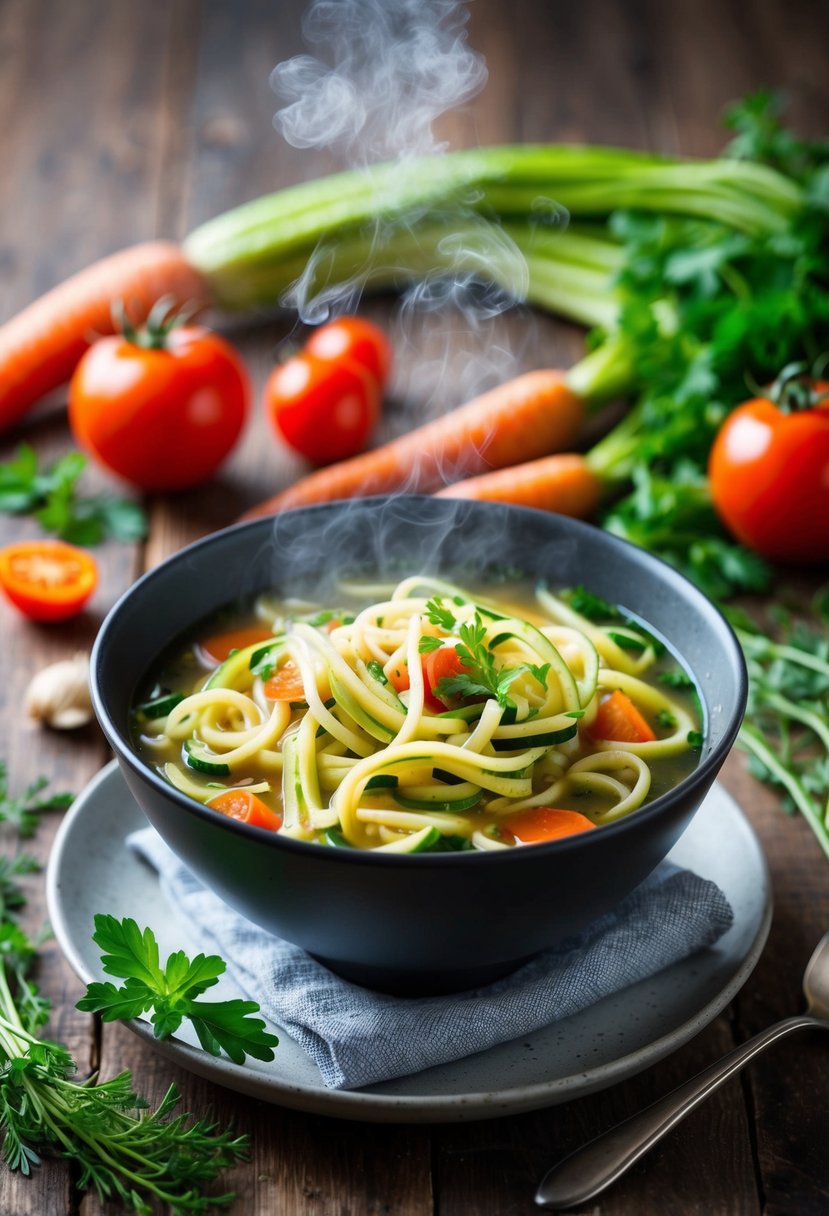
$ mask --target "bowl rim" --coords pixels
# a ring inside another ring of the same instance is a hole
[[[360,849],[325,849],[323,856],[334,864],[385,866],[393,868],[470,865],[502,865],[508,856],[516,864],[556,853],[600,847],[597,836],[606,841],[630,829],[630,824],[644,824],[658,818],[681,797],[699,792],[700,802],[734,744],[742,722],[748,694],[748,676],[744,654],[732,626],[717,605],[691,581],[663,559],[589,522],[537,509],[504,504],[461,500],[466,507],[525,513],[601,542],[652,569],[717,624],[727,645],[731,647],[737,683],[735,702],[729,710],[720,740],[679,783],[625,817],[601,826],[601,833],[581,833],[560,839],[512,849],[418,854],[379,853]],[[213,828],[238,834],[277,849],[307,857],[319,856],[321,846],[218,815],[163,780],[136,753],[110,715],[98,680],[102,654],[109,632],[128,602],[149,583],[165,576],[167,570],[200,550],[224,543],[238,532],[258,530],[274,524],[275,516],[264,516],[236,522],[189,543],[145,572],[120,595],[107,614],[95,638],[90,657],[90,690],[95,715],[120,764],[125,764],[160,795],[172,800],[180,809]],[[450,505],[457,500],[398,494],[362,497],[359,502],[380,506],[401,499]],[[353,499],[339,499],[292,509],[291,514],[325,512],[354,506]]]

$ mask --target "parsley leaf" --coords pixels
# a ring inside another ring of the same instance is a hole
[[[419,653],[423,654],[427,654],[439,649],[443,646],[444,642],[441,638],[435,637],[429,635],[425,635],[420,638],[418,646]]]
[[[436,596],[428,601],[426,607],[426,616],[431,623],[450,633],[454,630],[457,622],[455,616],[450,609],[446,607],[442,597]]]
[[[102,964],[106,972],[127,981],[119,987],[107,981],[89,984],[85,997],[76,1004],[79,1009],[99,1013],[105,1021],[135,1017],[152,1010],[151,1022],[157,1038],[163,1039],[176,1032],[185,1018],[191,1023],[203,1048],[214,1056],[223,1051],[236,1063],[243,1064],[246,1054],[265,1061],[273,1059],[273,1049],[278,1043],[277,1037],[266,1030],[264,1020],[251,1016],[259,1011],[257,1003],[236,998],[219,1002],[206,1002],[195,999],[217,983],[227,964],[218,956],[197,955],[192,961],[181,951],[173,952],[161,967],[157,942],[151,928],[141,930],[133,918],[117,919],[111,915],[95,915],[94,941],[102,950]]]
[[[95,545],[108,537],[125,542],[136,541],[146,535],[147,525],[145,513],[137,503],[103,494],[82,496],[78,490],[78,481],[88,461],[81,452],[73,451],[62,456],[47,467],[41,469],[35,452],[28,444],[19,446],[15,459],[0,465],[0,512],[11,514],[32,514],[44,530],[72,543],[80,545]]]

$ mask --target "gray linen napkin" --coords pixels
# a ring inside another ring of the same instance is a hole
[[[227,907],[189,872],[151,827],[129,835],[128,844],[157,870],[165,898],[187,918],[189,935],[201,951],[220,954],[242,995],[259,1003],[264,1016],[283,1027],[318,1065],[326,1088],[351,1089],[407,1074],[476,1053],[569,1016],[611,994],[652,975],[702,948],[713,945],[731,925],[734,913],[716,884],[665,862],[615,910],[557,949],[544,953],[508,977],[478,989],[440,997],[400,998],[374,992],[340,979],[298,947],[271,936]]]

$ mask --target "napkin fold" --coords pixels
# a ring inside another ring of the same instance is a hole
[[[620,906],[556,949],[545,952],[505,978],[481,988],[444,996],[405,999],[371,991],[341,979],[298,947],[270,935],[229,908],[194,877],[151,827],[131,834],[127,843],[158,872],[163,895],[185,917],[193,944],[206,953],[219,953],[227,964],[227,973],[245,998],[257,1001],[264,1016],[284,1028],[317,1064],[326,1088],[352,1089],[415,1072],[473,1054],[558,1021],[711,945],[727,931],[734,917],[724,893],[712,882],[664,861]]]

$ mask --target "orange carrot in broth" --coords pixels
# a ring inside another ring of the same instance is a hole
[[[607,741],[639,743],[655,741],[657,737],[650,725],[628,695],[618,689],[600,702],[596,716],[588,731],[594,738]]]
[[[247,512],[243,518],[253,518],[300,506],[339,499],[401,491],[430,492],[454,480],[525,461],[570,446],[578,437],[585,417],[585,402],[569,388],[564,371],[542,369],[524,374],[415,429],[386,444],[352,458],[318,470]]]
[[[500,469],[450,485],[438,491],[435,496],[495,501],[544,510],[577,518],[588,518],[599,505],[603,490],[603,482],[592,470],[584,456],[576,453],[559,453],[512,467]]]
[[[42,395],[68,381],[83,354],[96,337],[114,333],[113,304],[122,301],[131,319],[143,321],[158,298],[169,297],[175,305],[203,305],[209,301],[209,290],[203,276],[189,264],[178,245],[172,242],[150,240],[104,258],[67,279],[0,326],[0,429],[5,429],[21,418]]]

